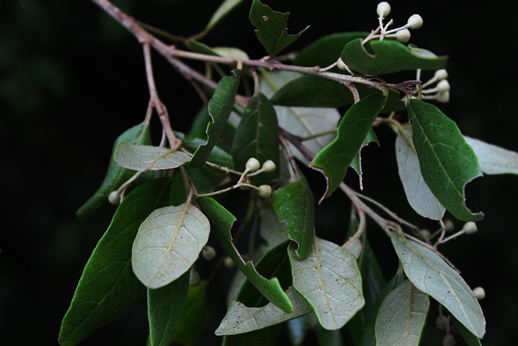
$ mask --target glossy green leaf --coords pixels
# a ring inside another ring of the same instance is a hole
[[[230,230],[236,218],[216,201],[208,196],[196,199],[203,211],[210,221],[212,231],[227,254],[241,271],[245,274],[248,279],[266,298],[284,311],[288,313],[292,311],[292,305],[289,299],[280,285],[278,278],[267,279],[259,274],[256,270],[252,262],[245,262],[239,253],[232,241]]]
[[[313,248],[313,244],[315,221],[314,201],[313,194],[303,174],[299,170],[299,180],[293,182],[288,185],[274,191],[273,196],[275,212],[280,223],[284,223],[286,227],[284,230],[290,239],[296,242],[298,246],[295,252],[301,258],[307,257],[311,252]]]
[[[398,173],[403,186],[406,197],[410,205],[419,215],[435,220],[440,220],[444,215],[446,210],[442,204],[438,201],[426,183],[422,175],[418,157],[413,145],[412,138],[412,128],[408,123],[403,128],[404,133],[398,132],[395,144],[396,159],[398,166]]]
[[[371,143],[375,143],[379,145],[379,141],[375,132],[373,128],[372,127],[369,131],[362,144],[360,150],[357,154],[353,159],[350,165],[350,167],[354,169],[358,176],[360,189],[364,190],[363,189],[363,178],[362,161],[361,150],[365,147]]]
[[[375,330],[376,336],[376,345],[383,346],[401,345],[402,346],[418,346],[420,341],[430,304],[428,295],[418,290],[409,280],[406,280],[387,295],[380,307],[376,322]]]
[[[473,150],[466,142],[454,121],[450,119],[435,106],[417,99],[411,99],[408,104],[408,112],[412,127],[413,134],[412,138],[418,157],[423,178],[430,189],[442,205],[458,219],[464,221],[477,221],[483,218],[483,213],[473,214],[465,205],[464,189],[466,184],[475,178],[482,175],[477,158]]]
[[[417,48],[411,45],[407,46],[397,40],[387,39],[381,41],[377,40],[370,41],[362,46],[362,39],[358,38],[346,44],[341,54],[342,61],[352,70],[359,73],[371,75],[376,75],[393,73],[405,70],[414,70],[418,69],[427,70],[436,70],[446,68],[447,56],[437,56],[431,52]]]
[[[370,33],[366,32],[344,32],[342,33],[334,33],[329,35],[323,36],[300,50],[296,55],[293,61],[295,65],[304,66],[315,66],[326,67],[336,62],[340,56],[344,46],[353,39],[360,38],[364,38]]]
[[[255,157],[261,164],[268,160],[272,160],[278,168],[279,166],[279,153],[278,124],[275,110],[269,99],[264,94],[260,93],[258,95],[251,98],[239,124],[233,140],[232,151],[235,165],[238,170],[244,171],[246,163],[250,157]],[[263,173],[252,179],[257,185],[266,183],[278,177],[278,170],[270,173]]]
[[[299,137],[314,137],[311,139],[303,141],[303,145],[310,153],[311,158],[334,138],[332,133],[335,129],[340,119],[340,115],[337,110],[332,108],[309,107],[288,107],[274,106],[280,127]],[[261,91],[268,97],[272,97],[277,90],[290,81],[301,76],[302,74],[285,71],[271,73],[265,73],[261,83]],[[290,148],[294,156],[302,162],[308,165],[310,159],[294,146],[290,144]]]
[[[132,170],[142,172],[149,170],[163,170],[177,168],[183,165],[190,160],[190,156],[182,151],[174,151],[168,148],[145,145],[134,145],[127,142],[120,142],[115,152],[114,157],[115,162],[121,167]]]
[[[216,335],[230,335],[244,333],[260,329],[286,321],[298,317],[308,314],[312,311],[304,299],[292,288],[286,290],[286,294],[293,304],[293,309],[291,313],[286,313],[275,305],[270,303],[263,307],[248,307],[238,301],[233,302],[229,308],[223,320],[215,332]]]
[[[287,106],[310,107],[325,107],[336,108],[348,105],[352,105],[354,101],[353,95],[350,90],[343,84],[333,80],[312,75],[305,75],[295,79],[286,84],[275,93],[271,99],[272,103],[276,105]],[[404,102],[400,100],[400,93],[393,89],[389,89],[389,94],[385,105],[381,113],[388,113],[402,110],[406,108]],[[379,90],[359,84],[355,86],[358,91],[361,99],[371,94],[381,93]]]
[[[133,244],[132,253],[132,265],[134,273],[145,286],[152,289],[160,288],[172,282],[189,270],[198,258],[199,254],[208,241],[210,230],[209,220],[196,206],[187,203],[177,206],[169,206],[154,210],[141,224]]]
[[[209,113],[211,120],[207,127],[207,140],[205,144],[199,146],[193,155],[189,167],[198,168],[202,166],[219,140],[219,138],[225,128],[227,122],[234,105],[241,74],[240,70],[234,69],[232,72],[232,76],[226,76],[221,79],[208,105]]]
[[[150,340],[151,346],[167,346],[171,344],[176,333],[182,314],[189,286],[189,271],[175,281],[165,286],[158,289],[147,289],[148,315]]]
[[[495,145],[484,142],[480,140],[465,136],[464,135],[465,140],[473,149],[480,165],[482,172],[489,175],[498,174],[518,174],[518,153]]]
[[[337,130],[336,138],[328,145],[318,153],[311,164],[315,168],[321,171],[325,175],[327,182],[326,192],[325,197],[330,196],[336,189],[344,179],[348,169],[355,156],[359,153],[361,146],[372,126],[372,124],[384,105],[386,97],[380,94],[372,94],[361,100],[349,108],[341,120]]]
[[[145,288],[133,273],[131,266],[131,248],[139,226],[154,209],[161,206],[167,198],[169,179],[155,179],[137,187],[125,197],[117,209],[107,230],[95,248],[83,271],[69,308],[63,319],[58,339],[60,346],[77,345],[97,329],[121,317],[134,303],[145,295]]]
[[[212,16],[207,25],[203,33],[207,33],[211,30],[230,12],[238,5],[243,1],[241,0],[224,0],[213,15]]]
[[[196,285],[191,285],[188,287],[187,296],[185,300],[182,316],[176,332],[174,336],[174,342],[186,346],[195,346],[201,335],[200,330],[204,325],[208,318],[208,315],[206,303],[207,287],[208,283],[207,281],[202,281]]]
[[[323,328],[330,330],[341,329],[364,305],[361,277],[355,256],[344,248],[315,236],[312,253],[304,259],[299,258],[291,246],[289,252],[293,275],[293,286],[305,299],[309,303]]]
[[[114,142],[108,170],[103,182],[100,187],[90,199],[82,206],[76,212],[77,217],[82,220],[86,219],[101,207],[107,203],[109,194],[116,189],[134,175],[135,172],[123,168],[116,164],[113,158],[116,149],[119,143],[125,141],[134,144],[150,144],[151,141],[150,136],[149,124],[141,123],[123,132]]]
[[[291,35],[287,33],[287,24],[289,13],[284,13],[272,10],[268,5],[264,5],[258,0],[253,0],[249,15],[249,19],[252,25],[256,28],[255,31],[256,35],[260,42],[271,57],[276,55],[299,38],[309,27],[309,26],[304,29],[297,34]]]
[[[467,328],[471,332],[481,339],[485,333],[485,319],[481,308],[471,289],[465,282],[458,272],[442,259],[437,252],[414,241],[403,238],[395,232],[391,232],[391,239],[394,247],[403,267],[405,273],[408,278],[419,290],[430,295],[441,304]]]

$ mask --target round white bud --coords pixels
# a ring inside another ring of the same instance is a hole
[[[450,333],[447,333],[444,337],[442,343],[443,346],[452,346],[456,345],[456,341],[454,335]]]
[[[232,268],[234,267],[234,263],[232,259],[229,257],[225,257],[223,262],[226,267],[228,268]]]
[[[407,28],[414,29],[419,29],[423,24],[423,20],[421,16],[417,14],[414,14],[408,18],[407,24]]]
[[[447,79],[448,78],[448,74],[446,69],[440,69],[436,71],[434,75],[434,79],[439,80]]]
[[[399,41],[405,43],[409,41],[411,36],[411,34],[409,30],[407,29],[403,29],[398,31],[394,34],[394,37]]]
[[[265,184],[258,186],[257,191],[258,195],[263,198],[266,198],[270,196],[272,192],[271,186]]]
[[[189,284],[192,285],[196,285],[200,283],[200,277],[198,272],[193,268],[191,268],[189,280]]]
[[[473,289],[473,293],[477,300],[481,300],[485,298],[485,291],[482,287],[478,286],[480,287],[476,287]]]
[[[112,191],[108,196],[108,200],[110,204],[114,205],[118,205],[120,202],[120,197],[118,191]]]
[[[475,233],[479,230],[478,229],[475,223],[471,221],[464,223],[463,229],[462,229],[465,233],[466,234],[470,235]]]
[[[427,229],[424,229],[420,230],[420,232],[421,236],[425,239],[429,239],[431,236],[431,232]]]
[[[339,58],[336,63],[336,66],[341,70],[345,71],[349,71],[349,69],[347,65],[345,64],[341,58]]]
[[[450,85],[448,81],[444,79],[442,80],[440,80],[437,85],[437,90],[438,88],[439,92],[445,92],[450,90]]]
[[[262,166],[263,171],[268,173],[276,170],[276,166],[274,162],[272,160],[268,160],[264,162]]]
[[[447,219],[445,220],[444,221],[444,228],[446,232],[450,232],[454,230],[455,226],[452,220],[448,219]]]
[[[435,322],[437,328],[441,330],[445,330],[447,329],[449,325],[449,321],[447,317],[441,314],[441,315],[438,316]]]
[[[261,166],[259,161],[255,158],[251,157],[253,158],[248,159],[245,166],[246,170],[252,172],[258,170],[260,167]]]
[[[204,246],[202,250],[202,255],[205,260],[211,260],[216,256],[216,252],[214,248],[210,246]]]
[[[442,92],[437,95],[437,101],[443,103],[448,103],[450,98],[450,94],[449,91],[445,91],[447,92]]]
[[[391,11],[391,7],[388,2],[381,2],[377,5],[377,9],[376,11],[379,17],[383,18],[387,17],[390,13]]]

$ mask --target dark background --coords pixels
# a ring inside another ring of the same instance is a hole
[[[2,218],[3,224],[0,236],[0,345],[56,345],[61,320],[67,309],[84,265],[96,243],[107,227],[114,209],[108,208],[93,219],[82,223],[76,219],[75,212],[90,196],[103,180],[113,141],[124,130],[142,121],[148,100],[141,46],[134,38],[90,1],[30,0],[3,0],[0,4],[0,113]],[[425,19],[423,28],[413,31],[412,42],[439,55],[449,55],[449,81],[452,87],[450,103],[439,107],[457,122],[462,133],[518,152],[516,104],[517,95],[514,45],[516,41],[516,5],[511,1],[485,3],[483,7],[467,1],[438,1],[392,1],[392,17],[401,26],[411,14],[418,13]],[[487,297],[481,303],[488,324],[484,345],[508,345],[515,335],[518,301],[514,284],[518,276],[516,221],[518,182],[517,176],[502,175],[479,178],[467,186],[468,205],[472,211],[483,211],[487,217],[478,224],[480,232],[470,237],[463,237],[442,247],[442,251],[461,270],[468,285],[485,287]],[[310,28],[292,48],[299,49],[325,34],[344,31],[371,30],[376,24],[376,1],[321,0],[317,1],[264,1],[278,11],[291,11],[289,30],[294,34],[309,24]],[[188,36],[202,30],[219,2],[194,0],[129,0],[114,2],[134,17],[175,34]],[[375,198],[412,222],[427,224],[413,214],[403,198],[394,158],[393,135],[380,131],[381,148],[369,147],[365,151],[365,194]],[[200,104],[194,91],[160,56],[154,54],[154,64],[159,94],[168,107],[175,130],[186,130]],[[256,40],[247,18],[250,1],[245,1],[229,17],[203,41],[210,45],[236,46],[248,52],[251,58],[260,58],[265,54]],[[145,306],[136,306],[127,316],[97,332],[84,345],[144,345],[147,331]],[[320,215],[343,215],[329,212],[339,208],[341,201],[331,199],[320,207]],[[347,222],[331,217],[330,228],[343,226]],[[381,233],[376,226],[371,226],[369,233]]]

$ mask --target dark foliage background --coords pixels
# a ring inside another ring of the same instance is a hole
[[[143,120],[148,98],[141,48],[136,40],[90,1],[34,0],[2,0],[0,4],[0,72],[1,206],[3,225],[0,234],[0,344],[5,345],[56,345],[61,320],[67,309],[83,267],[96,243],[107,227],[114,209],[109,208],[90,221],[79,222],[74,213],[97,188],[103,179],[113,140],[123,131]],[[465,134],[518,152],[516,105],[516,54],[511,48],[516,39],[514,28],[517,5],[511,1],[484,3],[484,7],[473,2],[431,1],[391,1],[393,19],[403,25],[410,14],[419,13],[424,19],[424,27],[413,32],[412,42],[437,54],[450,56],[448,68],[452,89],[450,103],[439,107],[456,122]],[[480,232],[470,237],[463,237],[444,246],[443,251],[462,271],[468,285],[485,287],[487,296],[481,303],[488,323],[484,345],[509,345],[515,334],[515,314],[518,304],[514,283],[518,278],[516,221],[518,182],[517,176],[487,176],[467,185],[468,205],[474,211],[482,210],[487,217],[479,225]],[[291,11],[289,32],[297,32],[309,24],[310,28],[294,46],[295,51],[327,33],[371,29],[376,25],[375,1],[323,0],[316,1],[263,1],[279,11]],[[191,35],[201,30],[220,1],[184,0],[127,0],[114,3],[140,20],[178,35]],[[380,130],[381,148],[369,147],[365,150],[365,193],[377,199],[411,221],[425,223],[413,214],[403,198],[395,164],[392,133]],[[176,130],[186,130],[199,105],[195,91],[156,54],[154,61],[159,94],[169,109]],[[250,0],[245,2],[203,41],[210,45],[237,46],[248,52],[252,58],[264,56],[247,18]],[[83,345],[144,345],[147,333],[144,304],[137,306],[120,321],[107,326],[85,341]],[[340,219],[344,212],[332,213],[347,204],[338,197],[325,202],[318,211],[327,221],[318,226],[323,235],[341,233],[347,220]],[[318,176],[313,176],[316,191],[322,182]],[[372,225],[368,234],[382,234]],[[387,262],[396,261],[387,253]]]

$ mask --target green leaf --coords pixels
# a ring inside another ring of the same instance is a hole
[[[163,170],[177,168],[183,165],[190,160],[190,156],[182,151],[174,151],[168,148],[145,145],[134,145],[127,142],[120,142],[115,152],[114,157],[115,162],[121,167],[141,172],[149,170]]]
[[[345,32],[341,33],[336,33],[324,36],[303,48],[298,52],[293,61],[295,65],[304,66],[315,66],[326,67],[336,62],[340,56],[344,46],[353,39],[360,38],[364,38],[370,33],[366,32]]]
[[[232,72],[233,76],[226,76],[221,79],[208,105],[209,113],[211,120],[207,127],[207,142],[199,146],[193,155],[189,166],[193,168],[199,168],[204,164],[218,140],[225,127],[231,112],[232,111],[240,80],[241,72],[240,70],[234,69]]]
[[[174,342],[178,343],[185,346],[195,346],[201,334],[201,330],[208,318],[206,302],[207,281],[203,281],[198,284],[189,286],[180,322],[177,328],[177,331],[174,337]]]
[[[462,337],[468,346],[482,346],[480,339],[468,330],[466,328],[463,324],[458,321],[455,317],[451,316],[451,318],[455,326],[455,327]]]
[[[455,123],[439,110],[436,106],[417,99],[411,99],[408,104],[408,112],[412,127],[413,135],[412,139],[417,153],[423,178],[428,186],[440,203],[458,219],[464,221],[480,221],[483,217],[482,213],[473,214],[465,205],[464,189],[466,184],[475,178],[482,175],[476,156],[471,147],[466,142]]]
[[[375,326],[376,340],[376,345],[395,345],[418,346],[420,341],[429,308],[430,303],[428,295],[420,291],[409,281],[407,279],[386,296],[380,307]]]
[[[140,223],[156,208],[162,205],[167,198],[169,179],[155,179],[137,187],[126,196],[118,207],[107,230],[95,248],[83,271],[69,308],[63,319],[58,339],[60,346],[77,345],[97,329],[121,317],[135,302],[143,297],[145,293],[145,288],[133,273],[131,266],[131,248]]]
[[[293,275],[293,286],[306,300],[310,304],[320,323],[325,329],[334,330],[342,328],[364,305],[361,277],[355,256],[343,248],[331,242],[315,237],[313,247],[313,252],[304,259],[299,259],[291,246],[289,252]]]
[[[362,163],[361,150],[368,145],[373,142],[378,144],[379,147],[379,141],[375,132],[373,128],[371,128],[368,133],[364,140],[358,153],[353,159],[350,165],[350,167],[354,169],[357,174],[359,178],[359,183],[360,187],[363,191],[363,176]]]
[[[299,170],[298,174],[299,180],[277,190],[273,192],[274,208],[279,222],[284,223],[286,226],[284,230],[290,239],[296,242],[298,246],[295,252],[301,258],[307,257],[313,249],[313,244],[315,221],[314,200],[312,192],[303,174]]]
[[[518,153],[513,151],[508,150],[495,145],[484,142],[480,140],[464,136],[465,140],[473,149],[478,159],[482,172],[489,175],[496,174],[518,174]]]
[[[293,304],[293,311],[290,313],[286,313],[275,305],[270,303],[263,307],[248,307],[238,301],[234,301],[229,308],[223,320],[215,332],[216,335],[231,335],[245,333],[263,328],[287,321],[291,319],[305,315],[312,311],[306,302],[293,288],[289,288],[286,292],[286,294]]]
[[[291,81],[286,84],[275,93],[271,99],[272,103],[276,105],[287,106],[310,107],[324,107],[335,108],[354,104],[354,97],[350,90],[345,85],[334,80],[312,75],[305,75]],[[389,94],[386,103],[381,113],[388,113],[402,110],[406,108],[404,102],[400,100],[400,94],[397,90],[389,89]],[[380,91],[361,84],[355,85],[361,99],[371,94],[381,93]]]
[[[372,75],[376,75],[393,73],[405,70],[414,70],[418,69],[427,70],[436,70],[445,68],[447,61],[447,57],[443,56],[439,57],[432,53],[423,49],[417,48],[411,45],[407,46],[398,41],[390,39],[370,41],[363,46],[361,37],[346,44],[341,54],[342,61],[352,70],[359,73]]]
[[[249,15],[249,19],[252,25],[256,28],[255,33],[261,43],[271,57],[276,55],[300,37],[309,27],[307,27],[295,35],[289,35],[287,32],[287,24],[289,13],[283,13],[274,11],[267,5],[262,4],[259,0],[253,0]]]
[[[104,205],[105,205],[108,200],[108,195],[119,187],[136,173],[132,171],[124,169],[115,163],[113,156],[119,143],[125,141],[134,144],[148,144],[151,142],[150,135],[149,124],[145,123],[141,123],[123,132],[115,141],[113,145],[112,154],[105,179],[98,190],[96,192],[86,203],[77,210],[76,214],[79,219],[83,220],[87,218]]]
[[[395,144],[396,159],[398,166],[398,173],[403,186],[406,197],[410,205],[419,215],[435,220],[440,220],[444,215],[446,210],[442,204],[436,198],[426,183],[422,175],[418,157],[413,145],[412,139],[412,127],[408,124],[404,124],[403,129],[404,133],[398,132]]]
[[[241,0],[224,0],[213,15],[212,16],[203,32],[207,33],[211,30],[230,12],[238,5],[243,1]]]
[[[279,166],[279,153],[278,124],[275,110],[270,101],[264,94],[261,93],[251,98],[239,124],[233,140],[232,149],[233,158],[237,169],[243,172],[248,158],[255,157],[261,164],[268,160],[272,160],[278,168]],[[263,173],[253,178],[254,182],[258,185],[268,182],[278,177],[278,169],[274,172],[268,173]]]
[[[349,108],[340,122],[335,139],[328,145],[318,153],[311,164],[315,168],[323,172],[327,180],[327,184],[325,197],[330,196],[336,189],[344,179],[350,164],[358,153],[376,117],[383,107],[387,97],[380,94],[372,94],[361,100]]]
[[[236,265],[246,276],[250,281],[266,298],[284,311],[288,313],[292,311],[292,305],[279,283],[278,278],[267,279],[259,274],[256,270],[252,262],[245,262],[239,253],[232,241],[230,230],[236,218],[216,201],[209,197],[202,197],[197,200],[200,206],[209,219],[213,231],[219,242],[226,252]]]
[[[189,286],[189,271],[175,281],[165,286],[158,289],[147,289],[148,313],[150,340],[152,346],[167,346],[172,343],[181,318]]]
[[[145,286],[152,289],[160,288],[172,282],[189,270],[196,260],[208,240],[210,229],[209,221],[199,209],[190,203],[184,203],[178,206],[169,206],[154,210],[141,224],[133,244],[132,253],[132,265],[134,273]]]
[[[467,328],[472,333],[481,339],[485,333],[485,319],[481,308],[471,289],[465,282],[456,270],[455,270],[440,257],[438,253],[414,241],[403,238],[395,232],[391,232],[391,237],[392,243],[401,262],[404,271],[409,280],[421,291],[430,295],[441,304]]]

